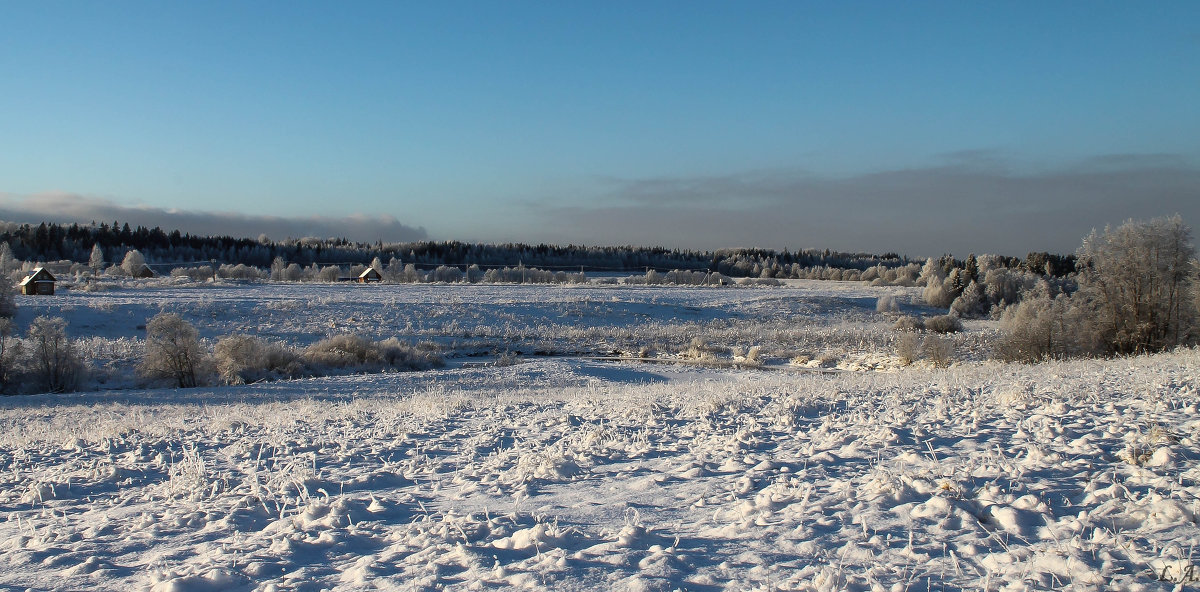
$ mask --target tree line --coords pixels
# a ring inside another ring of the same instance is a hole
[[[315,265],[366,266],[374,260],[397,260],[420,269],[434,269],[440,266],[457,267],[465,272],[473,265],[481,269],[529,267],[580,272],[674,270],[715,272],[732,277],[774,278],[861,279],[868,270],[875,269],[865,280],[913,263],[897,253],[850,253],[824,249],[782,250],[747,248],[707,251],[672,249],[662,247],[557,245],[513,243],[491,244],[449,241],[391,242],[353,242],[343,238],[288,238],[281,240],[199,235],[120,223],[60,224],[44,222],[36,225],[0,221],[0,242],[7,244],[14,259],[32,262],[57,262],[122,261],[131,250],[136,250],[149,266],[164,274],[176,266],[201,263],[268,268],[278,260],[304,267]],[[999,262],[1003,267],[1033,269],[1060,277],[1074,270],[1074,258],[1041,252],[1020,257],[1000,257]],[[970,265],[970,260],[956,260],[948,256],[939,259],[945,267]]]

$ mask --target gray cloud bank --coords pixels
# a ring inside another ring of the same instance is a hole
[[[255,216],[224,212],[209,212],[174,210],[150,207],[134,207],[124,206],[105,200],[70,194],[46,194],[30,196],[0,195],[0,219],[25,223],[56,222],[60,223],[119,222],[133,226],[160,227],[168,231],[176,229],[190,234],[257,238],[261,233],[277,240],[289,237],[296,238],[313,236],[323,238],[337,237],[366,242],[402,242],[424,240],[429,236],[424,228],[405,225],[390,216],[354,215],[340,218]]]
[[[1073,252],[1090,229],[1179,213],[1187,223],[1200,226],[1200,169],[1171,155],[1117,155],[1101,157],[1052,170],[1019,171],[986,152],[952,154],[942,165],[835,178],[780,171],[686,178],[606,179],[598,196],[585,204],[562,205],[549,200],[531,205],[540,227],[557,229],[550,240],[618,244],[631,243],[702,249],[742,246],[772,248],[828,248],[847,251],[894,252],[916,256],[979,253],[1022,255],[1030,251]]]

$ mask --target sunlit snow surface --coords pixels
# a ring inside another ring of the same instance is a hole
[[[1200,557],[1197,389],[1200,354],[1190,351],[1150,357],[1023,366],[973,362],[951,368],[829,374],[729,370],[546,358],[511,366],[298,380],[234,387],[18,397],[0,399],[0,588],[47,590],[433,590],[437,589],[640,590],[1171,589]],[[764,297],[783,293],[743,291],[742,296]]]

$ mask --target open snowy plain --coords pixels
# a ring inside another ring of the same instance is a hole
[[[1195,586],[1200,558],[1199,352],[1189,351],[1120,360],[1011,365],[985,361],[990,322],[971,323],[954,341],[959,362],[947,369],[895,364],[890,319],[873,308],[880,294],[915,302],[913,290],[827,282],[763,288],[262,285],[129,289],[21,299],[18,326],[45,312],[67,317],[74,337],[93,336],[89,346],[110,386],[139,386],[117,372],[136,355],[146,319],[163,309],[188,317],[207,338],[242,332],[302,345],[339,330],[434,343],[449,359],[447,368],[420,372],[329,377],[187,390],[136,388],[80,394],[9,397],[0,401],[0,588],[18,590],[436,590],[440,589],[687,590],[1171,589]],[[463,363],[519,350],[525,362],[509,365]],[[690,362],[671,364],[591,359],[615,355]]]

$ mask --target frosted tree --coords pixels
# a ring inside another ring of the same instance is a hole
[[[988,309],[986,297],[983,289],[975,281],[971,281],[958,297],[951,303],[950,308],[953,313],[962,318],[974,318],[986,314]]]
[[[6,281],[0,280],[0,318],[6,319],[10,319],[14,317],[17,311],[17,306],[15,296],[15,290],[13,286]]]
[[[286,261],[281,257],[276,257],[271,264],[270,273],[270,280],[275,281],[283,281],[285,278],[287,267]]]
[[[83,364],[66,332],[67,323],[65,319],[58,317],[39,316],[33,321],[26,335],[26,344],[29,349],[31,368],[35,381],[44,392],[66,392],[75,388],[82,374]]]
[[[94,274],[98,274],[103,269],[105,261],[103,251],[98,242],[93,247],[90,254],[88,266],[92,270]]]
[[[120,266],[128,276],[135,276],[141,273],[146,266],[145,257],[136,249],[132,249],[126,253]]]
[[[22,356],[22,349],[19,341],[11,337],[12,327],[12,320],[5,318],[0,318],[0,392],[9,393],[9,389],[14,377],[18,371],[18,363]]]
[[[139,371],[146,377],[169,379],[181,388],[197,386],[203,374],[201,370],[208,362],[208,355],[201,346],[196,328],[176,314],[168,313],[160,313],[151,319],[147,325],[145,352]]]
[[[7,241],[0,241],[0,272],[6,275],[16,269],[19,265],[14,256],[11,247]]]
[[[1146,221],[1128,221],[1116,229],[1106,228],[1103,233],[1093,232],[1086,237],[1077,253],[1081,269],[1079,294],[1096,312],[1097,327],[1113,353],[1131,353],[1160,350],[1183,343],[1188,339],[1196,313],[1191,297],[1194,279],[1195,252],[1189,227],[1177,216]]]

